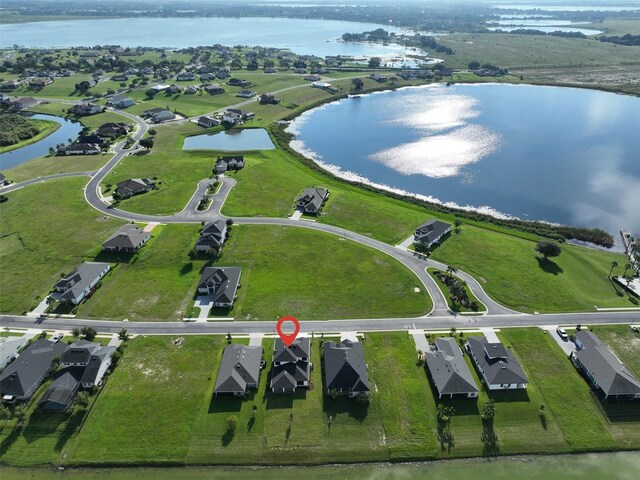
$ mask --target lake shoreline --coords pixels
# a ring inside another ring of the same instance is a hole
[[[39,120],[37,121],[42,122],[45,128],[39,133],[31,138],[27,139],[15,144],[2,147],[0,147],[0,154],[2,154],[14,151],[38,142],[44,139],[58,130],[61,126],[61,124],[54,121],[48,120]]]

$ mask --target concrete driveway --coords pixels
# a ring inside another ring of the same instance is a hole
[[[576,350],[576,345],[570,340],[563,340],[558,334],[556,330],[557,326],[546,326],[541,328],[551,337],[557,343],[567,356],[571,355],[572,352]]]

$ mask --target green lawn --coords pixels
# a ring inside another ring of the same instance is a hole
[[[563,244],[561,255],[546,263],[541,261],[534,250],[535,242],[471,226],[463,226],[461,233],[452,236],[435,249],[432,258],[472,274],[481,283],[488,294],[498,301],[512,308],[526,312],[577,311],[593,311],[595,305],[602,307],[629,307],[634,306],[627,297],[617,297],[615,288],[607,277],[613,259],[623,266],[625,258],[619,254]]]
[[[454,275],[459,281],[463,283],[464,288],[471,302],[476,301],[480,307],[475,311],[460,304],[452,299],[449,289],[436,274],[436,272],[442,272],[442,270],[430,267],[427,270],[443,293],[447,301],[448,306],[454,311],[461,312],[481,312],[486,311],[486,307],[475,297],[466,283],[462,280]]]
[[[79,117],[73,119],[92,129],[96,129],[105,123],[114,122],[133,123],[129,118],[114,112],[104,112],[95,115]],[[61,116],[67,118],[70,118],[66,111],[71,105],[52,102],[50,103],[42,103],[28,109],[32,112]]]
[[[17,183],[34,178],[61,173],[92,171],[100,168],[113,156],[110,154],[93,155],[46,156],[33,159],[7,170],[3,172],[10,180]]]
[[[60,127],[59,123],[47,120],[30,119],[31,123],[38,126],[39,132],[37,135],[14,144],[0,147],[0,153],[4,153],[10,151],[35,143],[53,133]]]
[[[84,177],[51,181],[32,186],[7,194],[8,201],[0,204],[1,231],[0,238],[0,312],[21,313],[35,306],[51,288],[62,273],[67,273],[84,260],[86,255],[110,235],[121,222],[103,216],[87,205],[83,195]]]
[[[74,74],[73,76],[67,77],[55,77],[54,82],[40,89],[33,89],[25,84],[11,93],[17,96],[31,96],[45,98],[75,99],[79,100],[85,98],[86,94],[75,91],[75,85],[79,83],[90,79],[92,75],[86,74]]]

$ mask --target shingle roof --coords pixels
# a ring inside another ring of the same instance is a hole
[[[510,350],[504,348],[501,344],[491,343],[484,337],[469,337],[467,342],[474,355],[478,365],[483,370],[487,380],[491,385],[514,384],[529,383],[521,367]],[[491,357],[488,356],[487,351],[493,352]],[[503,348],[500,349],[498,345]]]
[[[300,358],[310,358],[310,342],[308,337],[301,337],[294,340],[290,346],[287,348],[280,338],[276,339],[274,347],[273,362],[295,362]]]
[[[39,402],[39,406],[44,407],[54,408],[58,406],[62,409],[68,408],[72,402],[79,385],[79,381],[82,375],[82,368],[68,368],[59,373],[51,383],[47,390]]]
[[[55,357],[63,354],[69,347],[63,343],[55,343],[45,339],[39,339],[27,347],[16,360],[5,369],[0,376],[0,394],[22,397],[34,386],[35,382],[49,370]]]
[[[61,357],[61,363],[77,363],[86,364],[94,353],[100,348],[100,344],[87,341],[88,340],[79,340],[72,344],[71,344]]]
[[[247,384],[257,384],[259,379],[260,369],[260,364],[262,356],[262,347],[256,346],[248,346],[236,344],[229,344],[224,350],[214,390],[217,393],[232,393],[246,390]]]
[[[102,244],[102,248],[127,248],[134,249],[145,243],[149,239],[150,235],[148,232],[144,232],[140,227],[134,224],[126,224],[122,226],[110,237]]]
[[[635,395],[640,394],[640,382],[611,351],[602,342],[594,333],[585,330],[574,333],[576,338],[583,345],[581,349],[576,351],[575,354],[579,361],[595,380],[606,395]]]
[[[303,208],[310,211],[317,212],[321,207],[323,203],[328,196],[328,189],[324,188],[317,188],[313,187],[311,188],[307,188],[303,193],[298,199],[297,202],[301,202],[304,204]]]
[[[93,354],[84,370],[81,381],[81,383],[94,385],[96,382],[98,373],[101,366],[113,353],[117,348],[113,346],[100,346]]]
[[[324,357],[324,369],[325,385],[327,390],[337,389],[350,390],[357,392],[370,392],[370,387],[367,369],[365,361],[363,348],[360,342],[353,342],[349,340],[343,340],[340,344],[330,341],[323,343]]]
[[[297,382],[309,382],[310,364],[306,361],[294,362],[286,363],[273,367],[271,373],[272,377],[271,382],[271,388],[276,390],[286,388],[284,389],[294,388],[297,386]]]
[[[415,232],[415,240],[419,242],[424,242],[430,244],[434,241],[450,228],[451,228],[451,225],[447,223],[432,219],[425,222],[418,227]]]
[[[121,195],[125,195],[133,193],[139,190],[148,190],[153,187],[154,183],[153,181],[147,178],[135,178],[131,179],[128,179],[117,184],[116,191],[118,193]]]
[[[454,338],[436,338],[436,344],[437,350],[425,352],[427,360],[427,366],[438,392],[442,395],[447,394],[465,394],[478,392],[478,388],[468,367],[463,355]]]
[[[78,299],[84,290],[101,275],[105,268],[109,268],[109,263],[93,262],[84,262],[74,270],[70,274],[58,281],[55,285],[57,291],[52,294],[52,297],[58,300],[69,300]]]
[[[213,289],[214,302],[219,303],[229,303],[233,302],[240,278],[241,274],[241,267],[205,267],[201,276],[198,288],[204,288]]]

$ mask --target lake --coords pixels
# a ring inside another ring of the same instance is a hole
[[[345,99],[307,112],[293,121],[288,129],[298,136],[291,146],[311,157],[330,171],[347,178],[369,182],[389,189],[417,195],[429,200],[493,214],[601,228],[615,234],[623,227],[640,232],[640,98],[592,90],[541,86],[491,84],[438,86],[413,87]]]
[[[523,29],[530,30],[534,30],[546,33],[550,33],[558,31],[569,33],[581,33],[588,36],[593,35],[597,35],[604,32],[600,30],[590,29],[561,26],[542,26],[520,25],[513,26],[488,27],[488,31],[499,31],[510,32]]]
[[[287,48],[298,54],[323,56],[375,56],[388,57],[418,52],[418,50],[401,46],[364,43],[345,43],[336,41],[346,32],[355,33],[373,30],[382,26],[377,24],[323,20],[311,20],[276,18],[128,18],[33,22],[14,24],[3,24],[0,39],[0,47],[7,48],[16,44],[27,47],[58,48],[74,46],[93,46],[97,44],[116,44],[125,47],[141,46],[146,47],[182,48],[218,44],[230,46],[241,45]],[[400,32],[397,27],[383,26],[387,31]]]
[[[185,138],[183,146],[183,150],[200,150],[204,149],[215,150],[236,151],[259,150],[270,150],[276,148],[268,133],[265,129],[233,129],[216,133],[196,135]]]
[[[573,27],[574,26],[588,24],[591,22],[581,21],[558,20],[514,18],[497,20],[486,22],[491,25],[500,25],[487,28],[492,31],[501,30],[510,32],[511,31],[521,29],[535,30],[547,33],[556,31],[569,32],[579,32],[588,35],[596,35],[604,32],[599,30]]]
[[[69,138],[76,139],[82,128],[81,124],[59,117],[41,114],[37,114],[30,117],[36,119],[54,121],[62,125],[55,132],[42,139],[37,142],[12,151],[0,154],[0,172],[19,165],[29,160],[37,158],[49,154],[49,148],[54,148],[60,144],[67,144]]]
[[[76,468],[57,473],[52,469],[18,469],[11,467],[2,467],[3,473],[14,480],[47,480],[53,477],[65,480],[174,480],[237,479],[252,480],[258,478],[265,480],[280,480],[287,477],[314,480],[354,479],[387,480],[448,480],[464,478],[470,480],[511,480],[515,477],[530,480],[572,480],[606,478],[610,480],[635,480],[640,467],[640,455],[636,452],[621,452],[596,454],[512,457],[491,459],[446,460],[448,461],[396,464],[375,464],[341,465],[314,467],[264,467],[260,468],[218,467],[145,468],[99,469]]]

